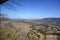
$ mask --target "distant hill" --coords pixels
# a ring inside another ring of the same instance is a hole
[[[60,18],[46,18],[42,19],[38,19],[31,21],[34,22],[41,22],[52,23],[60,23]]]
[[[43,21],[60,21],[60,18],[45,18],[43,19],[41,20]]]
[[[37,19],[11,19],[3,18],[3,20],[10,20],[15,21],[26,22],[38,22],[49,23],[56,23],[60,24],[60,18],[49,18]]]

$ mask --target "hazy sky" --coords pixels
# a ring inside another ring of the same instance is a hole
[[[1,12],[7,14],[8,17],[12,18],[16,19],[15,18],[19,19],[17,18],[28,19],[37,19],[35,18],[39,19],[42,18],[55,17],[60,17],[60,0],[12,0],[21,4],[20,6],[17,4],[10,1],[2,5],[0,5],[1,9]],[[13,7],[11,8],[8,6],[12,5]],[[14,6],[16,8],[13,8]],[[9,8],[10,8],[10,9],[9,10]]]

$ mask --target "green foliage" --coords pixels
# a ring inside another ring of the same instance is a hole
[[[37,30],[37,32],[39,32],[45,34],[45,31],[44,31],[40,29],[41,30]]]
[[[17,40],[18,35],[17,32],[14,32],[10,31],[6,28],[1,28],[0,31],[0,36],[1,38],[0,39],[3,40]]]
[[[34,28],[35,26],[36,25],[31,25],[30,28]]]
[[[55,35],[60,36],[60,33],[55,33]]]
[[[0,36],[2,37],[7,35],[9,31],[8,32],[7,28],[1,28],[0,31]]]

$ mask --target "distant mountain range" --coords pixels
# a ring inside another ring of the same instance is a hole
[[[46,18],[42,19],[37,19],[32,21],[37,22],[45,22],[48,23],[46,22],[55,23],[60,23],[60,18]]]
[[[15,21],[27,22],[41,22],[52,23],[60,23],[60,18],[45,18],[41,19],[9,19]],[[7,19],[3,18],[5,19],[3,20],[9,20]]]

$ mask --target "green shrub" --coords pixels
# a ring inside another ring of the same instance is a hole
[[[45,34],[45,31],[44,31],[40,29],[41,30],[37,30],[37,32],[39,32]]]
[[[17,40],[18,35],[17,32],[14,32],[10,31],[6,28],[1,28],[0,31],[0,38],[1,36],[0,40]]]

